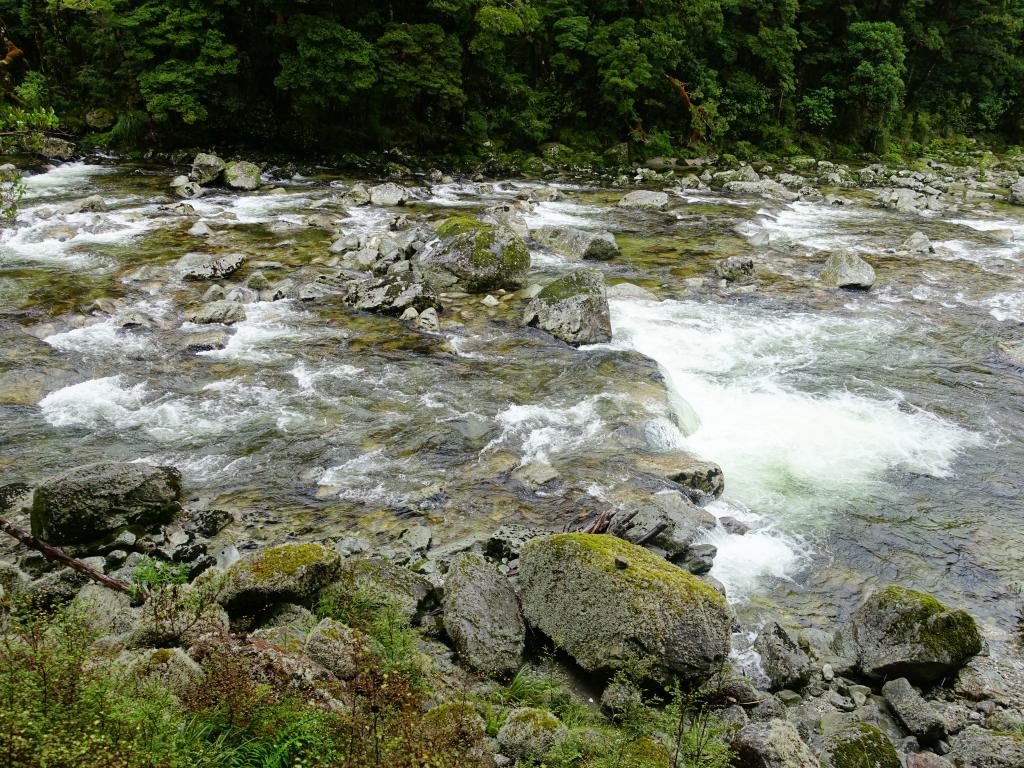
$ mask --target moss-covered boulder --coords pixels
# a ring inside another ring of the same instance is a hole
[[[490,675],[511,675],[517,671],[521,663],[525,640],[525,627],[516,596],[508,580],[478,554],[459,554],[451,561],[445,581],[443,604],[445,630],[454,643],[462,660],[477,671]]]
[[[193,161],[190,176],[192,181],[204,186],[215,182],[220,179],[226,166],[224,161],[216,155],[208,153],[198,153]]]
[[[977,726],[970,726],[951,740],[951,750],[947,756],[957,768],[1019,768],[1024,765],[1024,738],[1020,733],[996,732],[985,730]]]
[[[456,217],[447,220],[436,230],[440,240],[417,255],[417,264],[427,282],[439,290],[459,288],[472,292],[483,292],[500,289],[517,289],[521,286],[531,263],[529,251],[524,241],[509,228],[484,223],[468,217]]]
[[[96,541],[125,526],[145,527],[171,521],[182,509],[181,473],[173,467],[156,467],[139,463],[102,462],[75,468],[42,483],[35,491],[31,514],[32,531],[35,536],[59,544],[80,544]]]
[[[320,604],[331,612],[343,612],[357,593],[395,607],[404,620],[416,624],[427,611],[433,609],[437,604],[434,587],[425,577],[408,569],[384,560],[365,559],[345,561],[339,570],[336,579],[322,590],[319,596]]]
[[[574,227],[562,227],[544,226],[532,231],[533,238],[558,253],[571,259],[604,261],[616,258],[620,255],[620,248],[613,235],[607,231],[582,230]]]
[[[890,586],[873,592],[838,631],[834,641],[834,649],[842,656],[855,659],[858,668],[865,676],[875,679],[902,677],[916,683],[934,682],[953,674],[982,649],[982,639],[974,619],[964,611],[947,607],[928,594],[898,586]]]
[[[247,556],[232,566],[227,575],[225,587],[219,601],[232,614],[251,613],[279,602],[309,604],[320,590],[335,579],[341,565],[341,558],[337,552],[317,544],[288,544],[261,551]]]
[[[329,670],[338,678],[346,680],[353,678],[357,672],[357,657],[366,645],[365,639],[360,632],[330,618],[325,618],[310,632],[306,644],[306,654]]]
[[[547,635],[587,670],[603,673],[642,667],[650,678],[665,682],[676,676],[689,683],[701,684],[720,668],[730,649],[731,613],[724,598],[711,587],[653,553],[614,536],[586,534],[560,534],[532,539],[523,546],[520,557],[520,597],[526,621]]]
[[[561,740],[567,736],[569,729],[551,712],[538,708],[520,708],[510,712],[497,734],[497,740],[502,753],[525,764],[539,760]]]
[[[795,726],[781,719],[774,719],[766,722],[752,723],[746,726],[736,733],[731,742],[731,747],[735,754],[734,764],[738,768],[819,768],[819,763],[809,748],[801,739]]]
[[[261,175],[259,166],[249,161],[237,161],[226,165],[223,172],[225,184],[234,189],[249,191],[258,189],[261,184]]]
[[[574,346],[597,343],[605,343],[611,340],[612,332],[606,291],[601,274],[594,270],[584,270],[573,273],[549,283],[528,305],[523,316],[524,325],[537,327]]]
[[[897,751],[888,737],[878,728],[868,723],[860,723],[855,727],[829,737],[823,746],[820,756],[823,768],[901,768],[901,764]]]

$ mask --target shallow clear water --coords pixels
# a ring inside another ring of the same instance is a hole
[[[600,266],[610,283],[629,280],[654,290],[659,300],[612,299],[613,343],[576,351],[517,325],[523,304],[514,298],[492,310],[466,298],[451,303],[438,334],[423,334],[393,319],[353,314],[339,306],[288,301],[251,303],[225,349],[196,355],[184,351],[181,309],[198,301],[206,286],[177,281],[172,265],[188,251],[239,251],[280,265],[263,270],[272,280],[321,272],[332,234],[306,222],[311,213],[334,215],[346,232],[373,233],[386,228],[390,211],[342,208],[337,177],[281,181],[282,191],[244,196],[221,193],[202,198],[187,217],[165,193],[169,173],[158,169],[70,164],[28,179],[28,198],[15,226],[0,234],[0,483],[34,480],[72,465],[107,458],[173,463],[184,471],[192,501],[230,507],[241,515],[238,539],[322,538],[357,531],[385,538],[415,516],[432,524],[439,542],[509,521],[558,527],[599,504],[606,490],[624,478],[622,451],[683,447],[724,466],[728,491],[711,511],[740,518],[755,526],[745,537],[711,532],[719,553],[714,572],[743,610],[788,612],[799,623],[824,625],[850,609],[863,584],[894,580],[929,590],[980,615],[997,646],[1014,630],[1012,590],[1024,577],[1024,505],[1020,502],[1024,397],[1021,371],[1000,355],[996,344],[1018,340],[1024,315],[1024,211],[978,203],[946,216],[913,217],[867,207],[772,203],[705,193],[676,199],[668,214],[617,211],[615,191],[563,184],[561,199],[534,205],[526,223],[610,228],[623,246],[623,258]],[[410,209],[414,217],[436,218],[527,195],[538,185],[510,182],[487,186],[461,183],[425,189]],[[865,252],[878,271],[878,285],[869,293],[830,292],[815,281],[826,249],[842,245]],[[716,258],[754,254],[766,271],[754,288],[706,279]],[[538,494],[514,480],[513,470],[528,462],[549,462],[560,474],[559,492]],[[574,266],[550,251],[536,248],[533,275],[540,283]],[[57,206],[93,194],[103,195],[111,211],[63,214]],[[936,244],[934,254],[897,255],[893,251],[917,229]],[[145,311],[157,326],[148,333],[120,333],[119,317]],[[188,233],[198,219],[215,230],[206,238]],[[90,308],[98,298],[115,302],[112,316]],[[765,230],[773,248],[754,247],[749,239]]]

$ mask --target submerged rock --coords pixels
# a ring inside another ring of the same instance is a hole
[[[214,183],[219,180],[225,169],[225,163],[219,156],[209,153],[198,153],[194,159],[192,165],[190,175],[191,180],[203,186]]]
[[[520,668],[524,648],[525,628],[515,593],[505,577],[477,554],[461,554],[451,561],[445,581],[443,605],[445,630],[451,638],[462,660],[475,670],[490,675],[512,675]]]
[[[435,288],[441,290],[457,286],[471,292],[480,293],[503,288],[513,290],[521,286],[531,262],[528,248],[522,238],[506,227],[486,224],[467,217],[457,217],[446,221],[437,229],[441,241],[417,254],[416,261],[426,280]]]
[[[599,272],[586,270],[573,273],[550,283],[531,301],[524,312],[523,321],[525,325],[535,326],[574,346],[608,342],[612,336],[609,309],[603,279]]]
[[[188,253],[178,260],[177,269],[182,279],[192,281],[221,279],[235,273],[245,262],[247,257],[243,254],[237,253],[215,255],[200,253]]]
[[[251,191],[257,189],[261,184],[260,167],[254,163],[247,161],[237,161],[229,164],[223,169],[224,180],[227,185],[234,189]]]
[[[862,257],[850,252],[841,252],[830,255],[820,276],[821,281],[833,287],[867,289],[873,286],[876,278],[874,269]]]
[[[546,226],[532,231],[533,237],[556,252],[574,259],[593,260],[608,260],[620,256],[620,249],[613,235],[607,231],[590,231],[569,227],[554,227]]]
[[[948,608],[930,595],[898,586],[890,586],[873,593],[851,616],[835,635],[834,646],[840,655],[854,658],[860,671],[869,678],[880,679],[902,676],[915,683],[934,682],[952,675],[982,649],[981,635],[973,618],[963,610]]]
[[[220,300],[208,303],[185,313],[184,317],[186,321],[198,324],[218,324],[231,325],[238,322],[243,322],[246,318],[245,308],[240,304],[232,301]]]
[[[669,200],[668,195],[664,192],[645,190],[636,190],[627,194],[617,202],[617,206],[624,208],[651,210],[663,210],[668,207]]]
[[[84,543],[94,541],[125,526],[148,526],[171,521],[182,510],[181,474],[176,468],[136,463],[103,462],[78,467],[44,482],[35,491],[31,515],[32,535],[57,544]]]
[[[544,633],[588,671],[608,673],[634,668],[642,660],[651,679],[664,682],[676,676],[688,683],[701,684],[719,670],[730,649],[731,614],[724,598],[717,591],[657,555],[610,535],[562,534],[533,538],[522,546],[519,565],[521,602],[526,621]]]

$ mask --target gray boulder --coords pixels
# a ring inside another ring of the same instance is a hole
[[[716,262],[714,266],[714,273],[720,278],[730,281],[734,281],[753,276],[755,269],[753,260],[749,257],[731,256]]]
[[[261,182],[260,167],[254,163],[247,161],[238,161],[228,164],[223,170],[224,180],[227,185],[234,189],[250,191],[259,188]]]
[[[172,184],[172,188],[176,196],[185,199],[193,199],[201,197],[205,191],[202,186],[195,182],[190,181],[186,180],[179,184]]]
[[[882,730],[869,723],[863,722],[843,729],[837,733],[829,735],[825,740],[820,755],[823,768],[901,768],[902,764],[898,753],[889,737]]]
[[[594,260],[608,260],[620,256],[620,249],[613,235],[607,231],[590,231],[569,227],[552,227],[548,226],[536,229],[531,233],[535,239],[558,253],[573,259]]]
[[[840,288],[870,289],[876,280],[874,269],[861,257],[851,252],[845,252],[831,253],[820,276],[821,281],[830,286]]]
[[[69,161],[74,155],[76,150],[75,144],[59,138],[48,136],[41,136],[35,146],[35,151],[46,159]]]
[[[796,728],[785,720],[776,719],[765,722],[751,723],[740,730],[732,739],[731,746],[735,754],[733,765],[739,768],[819,768],[819,763],[806,744],[802,741]]]
[[[902,243],[902,248],[913,253],[930,253],[935,251],[934,247],[928,237],[923,232],[915,232]]]
[[[408,193],[405,188],[392,182],[388,182],[382,184],[370,187],[368,191],[370,201],[373,205],[392,207],[404,204],[408,198]]]
[[[896,678],[885,683],[880,691],[892,709],[909,733],[917,737],[920,743],[926,745],[932,744],[945,736],[945,722],[939,712],[919,694],[906,678]]]
[[[445,581],[443,605],[444,611],[444,626],[464,662],[477,671],[490,675],[505,676],[514,674],[521,664],[524,647],[525,628],[515,593],[506,578],[479,555],[466,553],[458,556],[451,561]]]
[[[754,181],[739,180],[728,182],[724,185],[724,189],[738,194],[789,201],[795,200],[800,196],[796,193],[791,191],[778,182],[768,179],[761,179]]]
[[[973,618],[966,611],[948,608],[930,595],[898,586],[890,586],[873,592],[836,633],[833,644],[838,656],[856,659],[857,668],[869,678],[882,679],[900,676],[918,684],[938,681],[954,674],[982,649],[981,635]]]
[[[358,673],[357,658],[365,643],[359,632],[330,618],[324,618],[310,633],[306,642],[306,653],[310,658],[319,663],[340,679],[345,680],[352,679]]]
[[[947,756],[957,768],[1019,768],[1024,765],[1024,740],[1016,735],[987,731],[975,726],[970,726],[951,740],[951,749]]]
[[[732,618],[724,598],[711,587],[651,552],[610,535],[561,534],[530,539],[521,549],[519,570],[521,606],[528,623],[543,632],[587,670],[606,674],[632,668],[642,659],[652,680],[665,682],[677,676],[686,683],[701,684],[719,670],[729,651]]]
[[[635,503],[625,503],[613,517],[612,524],[631,516],[632,527],[620,535],[633,543],[643,542],[663,550],[668,558],[674,560],[683,556],[688,552],[696,539],[703,533],[715,527],[716,519],[711,513],[694,505],[678,492],[667,491],[652,494],[644,492],[641,500]]]
[[[467,217],[459,217],[445,221],[437,230],[440,240],[416,254],[416,263],[428,283],[440,290],[457,287],[476,293],[500,289],[516,289],[521,286],[531,262],[529,251],[524,241],[509,228],[486,224]]]
[[[190,179],[202,186],[206,186],[219,180],[225,169],[225,163],[221,158],[213,154],[207,153],[198,153],[194,159],[192,165],[190,175]]]
[[[387,314],[400,315],[407,309],[411,307],[418,312],[440,308],[440,303],[436,295],[430,287],[422,283],[412,282],[404,275],[391,275],[383,277],[355,281],[349,286],[344,298],[345,303],[357,310]]]
[[[35,491],[31,514],[32,535],[57,544],[85,543],[94,541],[126,526],[148,526],[171,521],[182,509],[181,473],[173,467],[156,467],[139,463],[102,462],[78,467],[43,482]]]
[[[233,565],[228,572],[219,601],[232,614],[254,612],[278,602],[309,604],[320,589],[331,583],[337,575],[341,564],[340,555],[335,551],[317,544],[287,544],[248,555]]]
[[[668,196],[665,192],[645,190],[637,190],[628,193],[619,200],[617,204],[621,208],[648,210],[663,210],[668,207],[669,200]]]
[[[232,301],[221,300],[208,303],[186,312],[183,318],[188,322],[199,324],[219,324],[229,325],[246,320],[246,313],[242,305]]]
[[[1018,205],[1024,205],[1024,178],[1021,178],[1010,186],[1008,200],[1011,204]]]
[[[550,283],[528,304],[523,317],[524,325],[537,327],[574,346],[608,342],[612,336],[609,310],[603,277],[593,269],[573,273]]]
[[[417,622],[426,611],[436,606],[434,587],[425,577],[405,568],[383,560],[346,560],[341,566],[337,579],[323,589],[319,598],[327,604],[344,605],[357,592],[362,592],[392,605],[404,619],[412,623]]]
[[[215,255],[200,253],[189,253],[178,259],[177,270],[182,279],[192,281],[221,279],[234,273],[244,264],[247,258],[244,254],[238,253]]]
[[[540,760],[546,753],[568,734],[568,730],[555,715],[546,710],[537,708],[520,708],[509,713],[504,724],[497,734],[497,741],[502,753],[525,764]]]
[[[761,666],[771,682],[772,690],[790,689],[798,690],[804,687],[810,680],[815,668],[807,654],[796,644],[785,630],[777,622],[771,622],[764,627],[756,639],[754,647],[761,657]]]

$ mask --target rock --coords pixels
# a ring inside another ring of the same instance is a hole
[[[187,181],[185,183],[172,186],[173,190],[176,196],[185,199],[193,199],[201,197],[206,192],[197,182]]]
[[[72,604],[74,615],[83,622],[83,626],[98,637],[110,635],[121,635],[132,631],[139,622],[138,611],[131,606],[131,598],[125,593],[115,591],[95,583],[90,582],[81,588]]]
[[[430,287],[422,283],[414,282],[404,275],[389,275],[384,277],[354,281],[348,288],[344,298],[345,303],[356,310],[396,315],[400,315],[407,309],[411,307],[419,313],[429,309],[436,311],[440,304],[439,299]]]
[[[365,644],[360,633],[330,618],[325,618],[310,632],[306,644],[306,652],[309,657],[329,670],[338,678],[344,680],[352,679],[357,673],[358,656]]]
[[[1024,740],[1016,735],[1000,734],[984,730],[976,726],[970,726],[951,740],[948,758],[956,768],[1019,768],[1024,765]]]
[[[388,182],[382,184],[370,187],[368,191],[370,202],[374,205],[391,207],[403,205],[408,200],[408,193],[405,188],[392,182]]]
[[[76,149],[75,145],[68,141],[59,138],[48,136],[41,136],[35,146],[35,151],[40,155],[45,158],[53,160],[69,160],[74,156]]]
[[[953,768],[953,765],[948,760],[933,753],[923,752],[925,753],[910,753],[905,755],[906,764],[906,768]]]
[[[786,631],[777,623],[771,622],[762,629],[755,642],[754,647],[761,657],[761,666],[771,682],[773,690],[788,688],[799,690],[809,682],[814,671],[814,666],[805,652],[799,648]]]
[[[934,253],[935,249],[928,237],[921,232],[916,232],[905,240],[902,245],[902,249],[915,253]]]
[[[31,514],[32,534],[55,544],[89,543],[126,526],[146,526],[170,522],[182,509],[181,473],[173,467],[156,467],[139,463],[102,462],[78,467],[43,482],[35,491]]]
[[[650,210],[663,210],[668,207],[669,200],[668,195],[664,192],[644,190],[637,190],[627,194],[617,202],[617,206],[624,208]]]
[[[99,195],[92,195],[85,198],[67,203],[59,207],[60,212],[66,214],[72,214],[90,212],[105,212],[108,208],[106,201]]]
[[[512,290],[520,287],[530,266],[530,254],[525,242],[509,228],[485,224],[466,217],[457,217],[444,222],[437,230],[440,241],[418,253],[416,261],[424,276],[433,287],[440,290],[456,287],[475,293],[481,293],[504,288]]]
[[[1021,178],[1010,186],[1008,200],[1011,204],[1018,205],[1024,205],[1024,178]]]
[[[811,751],[801,740],[799,734],[794,726],[780,718],[765,722],[751,723],[742,729],[732,738],[731,747],[735,754],[733,765],[739,768],[818,768],[819,764]]]
[[[296,627],[287,625],[283,626],[264,626],[248,634],[249,643],[264,643],[282,651],[290,653],[301,653],[305,650],[307,638],[306,633]],[[313,658],[312,654],[306,654]]]
[[[614,678],[605,688],[601,696],[600,702],[602,710],[611,715],[621,715],[637,711],[643,706],[643,696],[638,687]]]
[[[187,322],[198,324],[220,324],[229,325],[246,320],[246,314],[243,306],[235,302],[223,300],[208,303],[184,313],[184,317]]]
[[[519,567],[521,604],[526,621],[546,634],[588,671],[614,673],[644,660],[651,678],[663,682],[677,676],[687,683],[702,683],[718,670],[730,649],[731,614],[723,597],[712,588],[651,552],[610,535],[563,534],[534,538],[522,547]]]
[[[231,337],[228,331],[221,329],[199,331],[188,334],[182,342],[183,347],[186,352],[192,354],[209,351],[225,349]]]
[[[632,464],[640,471],[666,479],[690,490],[699,492],[700,496],[720,497],[724,491],[724,474],[719,464],[699,459],[686,451],[667,451],[654,454],[641,454],[631,457]]]
[[[760,179],[758,180],[741,180],[731,181],[724,184],[724,189],[738,194],[790,201],[795,200],[800,196],[796,193],[791,191],[778,182],[768,179]]]
[[[418,329],[429,332],[437,332],[439,328],[439,322],[436,308],[429,307],[421,312],[413,321],[413,325]]]
[[[550,531],[528,527],[516,524],[506,524],[499,527],[487,540],[485,547],[485,553],[489,558],[508,561],[518,558],[523,545],[528,541],[537,537],[549,535]]]
[[[648,301],[657,301],[658,297],[650,291],[640,286],[630,283],[619,283],[608,287],[606,292],[609,299],[613,298],[643,300]]]
[[[931,745],[946,735],[944,720],[937,710],[919,694],[905,678],[896,678],[885,683],[880,691],[908,732],[917,737],[922,745]]]
[[[524,313],[523,324],[537,327],[574,346],[609,342],[612,336],[609,311],[603,279],[598,271],[586,270],[573,273],[550,283],[530,302]]]
[[[221,158],[213,154],[207,153],[198,153],[194,159],[192,165],[190,175],[190,179],[202,186],[206,186],[215,182],[220,178],[225,169],[225,163]]]
[[[561,740],[567,736],[568,730],[556,716],[546,710],[537,708],[518,708],[509,713],[504,724],[497,734],[497,741],[503,753],[526,764],[539,760]]]
[[[475,670],[488,675],[503,676],[512,675],[519,669],[524,649],[525,627],[515,594],[505,577],[477,554],[461,554],[451,561],[445,581],[443,605],[445,630],[454,643],[461,659]]]
[[[844,251],[830,255],[820,276],[821,281],[833,287],[868,289],[875,283],[875,271],[862,257],[850,252]]]
[[[888,736],[878,728],[868,723],[860,723],[855,726],[841,731],[826,738],[820,755],[823,768],[901,768],[900,757]]]
[[[871,594],[836,634],[834,645],[838,655],[853,657],[862,673],[870,678],[882,679],[900,676],[919,684],[937,681],[954,674],[973,656],[981,652],[982,642],[978,628],[973,618],[966,611],[948,608],[930,595],[898,586],[890,586]]]
[[[176,693],[180,693],[204,681],[204,673],[199,664],[180,648],[161,648],[130,650],[121,653],[115,660],[116,665],[132,676],[140,680],[150,680]]]
[[[219,601],[232,614],[253,612],[276,602],[310,603],[318,591],[333,581],[339,572],[341,559],[337,552],[317,544],[286,544],[249,555],[233,565],[228,572],[225,587]]]
[[[246,282],[246,286],[252,290],[261,291],[268,290],[271,286],[270,282],[266,276],[260,271],[257,271],[250,275]]]
[[[620,249],[613,235],[607,231],[590,231],[569,227],[557,227],[545,226],[532,231],[531,233],[535,239],[560,254],[574,259],[593,260],[608,260],[620,256]]]
[[[673,562],[696,576],[702,576],[709,573],[713,566],[714,560],[717,555],[717,547],[711,544],[694,544],[688,548],[683,556],[673,559]]]
[[[626,500],[612,518],[613,524],[631,515],[632,527],[622,534],[623,538],[634,543],[643,541],[662,550],[669,559],[674,560],[685,556],[699,536],[715,527],[715,519],[712,514],[696,506],[679,493],[669,490],[651,494],[642,488],[639,501]],[[618,493],[611,500],[618,502]]]
[[[224,181],[230,188],[248,191],[258,189],[261,184],[260,167],[252,162],[244,161],[231,162],[223,169]]]
[[[247,257],[243,254],[237,253],[218,255],[199,253],[189,253],[179,259],[177,266],[177,270],[182,279],[192,281],[221,279],[235,273],[245,262]]]
[[[347,560],[342,565],[337,579],[323,590],[320,597],[323,602],[344,605],[355,593],[361,591],[392,604],[403,618],[411,623],[416,623],[425,612],[436,605],[433,585],[424,577],[405,568],[383,560]]]
[[[734,281],[749,277],[754,274],[754,263],[752,259],[748,257],[732,256],[714,263],[714,274],[723,280]]]
[[[734,517],[730,516],[719,517],[719,522],[726,532],[733,535],[744,535],[749,532],[750,526]]]
[[[302,634],[304,644],[306,635],[318,623],[314,614],[303,606],[292,603],[280,603],[275,605],[262,621],[262,628],[291,628]]]

